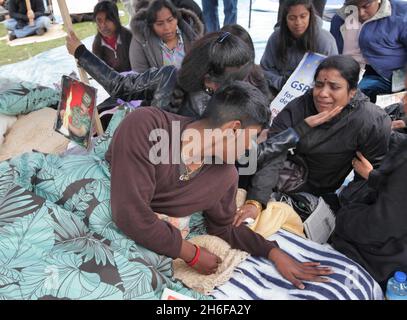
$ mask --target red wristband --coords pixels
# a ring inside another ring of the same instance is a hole
[[[187,263],[190,267],[192,267],[198,262],[200,255],[200,251],[201,253],[200,247],[194,244],[194,245],[196,249],[195,255],[191,261]]]

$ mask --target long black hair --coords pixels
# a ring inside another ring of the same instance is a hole
[[[228,32],[213,32],[206,35],[193,44],[190,51],[186,54],[181,67],[178,73],[178,83],[183,90],[187,92],[195,92],[203,89],[204,81],[207,75],[212,82],[222,83],[225,78],[231,72],[227,72],[226,68],[239,68],[247,65],[251,65],[252,61],[252,56],[251,51],[247,45],[239,38]],[[234,79],[238,81],[243,79]]]
[[[109,1],[105,0],[97,3],[94,8],[93,17],[93,19],[96,23],[96,18],[97,14],[101,12],[105,12],[106,14],[106,19],[107,19],[113,22],[116,28],[115,32],[117,36],[120,32],[122,27],[121,22],[119,17],[118,8],[116,4],[111,1]]]
[[[248,31],[240,25],[238,24],[229,24],[231,25],[226,25],[222,27],[220,31],[225,32],[229,32],[234,35],[238,37],[246,43],[251,50],[253,55],[253,61],[255,58],[255,50],[253,42],[251,37]]]
[[[177,84],[174,90],[172,105],[174,111],[181,107],[186,94],[204,90],[205,79],[221,84],[234,80],[242,80],[246,78],[250,72],[253,62],[251,49],[239,38],[228,32],[215,32],[204,35],[201,39],[194,42],[190,50],[186,55],[178,72],[177,77]]]
[[[282,15],[278,45],[277,50],[278,55],[279,55],[284,63],[286,61],[287,53],[287,49],[295,44],[297,48],[305,52],[310,51],[315,51],[316,47],[316,41],[317,23],[315,11],[311,0],[286,0],[284,4]],[[309,21],[309,25],[307,29],[304,33],[299,39],[295,39],[292,34],[288,27],[287,18],[290,8],[298,5],[302,5],[309,11],[310,17]]]
[[[254,64],[253,65],[252,69],[247,79],[247,81],[256,87],[268,98],[270,103],[274,98],[269,89],[269,87],[265,78],[263,70],[258,65]],[[251,51],[252,55],[252,60],[254,63],[255,57],[255,50],[254,46],[253,41],[248,31],[239,24],[233,24],[229,25],[226,25],[222,27],[220,31],[229,32],[244,41]]]

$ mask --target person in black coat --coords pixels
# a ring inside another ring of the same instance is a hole
[[[335,230],[332,239],[333,247],[360,264],[384,287],[387,280],[397,270],[407,272],[407,191],[406,187],[407,169],[407,142],[406,140],[388,154],[378,169],[373,169],[372,164],[360,153],[353,161],[353,167],[358,174],[367,180],[370,190],[370,203],[354,203],[340,209],[337,213]]]

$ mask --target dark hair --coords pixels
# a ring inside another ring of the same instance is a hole
[[[294,45],[299,49],[305,52],[310,51],[314,52],[316,48],[316,41],[317,23],[315,11],[311,0],[288,0],[284,2],[282,14],[278,44],[277,51],[283,62],[286,62],[287,52],[288,48]],[[307,29],[304,33],[299,39],[295,39],[292,34],[288,27],[287,18],[290,8],[298,5],[302,5],[308,10],[310,14],[309,25]]]
[[[198,92],[204,89],[205,78],[209,76],[209,80],[222,84],[234,80],[242,80],[246,78],[250,72],[253,62],[251,58],[251,52],[247,45],[239,38],[227,32],[214,32],[205,35],[201,38],[193,43],[192,47],[186,55],[177,74],[177,83],[173,93],[171,105],[171,112],[178,112],[181,108],[187,93]],[[232,67],[238,68],[238,70],[226,72],[226,68]]]
[[[169,0],[154,0],[148,8],[146,14],[146,18],[147,24],[151,29],[153,24],[156,22],[157,17],[157,12],[164,8],[166,8],[171,12],[172,16],[178,20],[180,20],[180,15],[178,10],[176,6]]]
[[[250,49],[252,51],[253,59],[254,61],[255,55],[255,50],[253,42],[251,37],[247,30],[240,25],[238,24],[233,24],[229,25],[226,25],[222,27],[220,31],[224,32],[228,32],[238,37],[246,43],[246,44]]]
[[[348,90],[355,89],[357,88],[359,79],[360,67],[359,63],[355,59],[350,56],[344,55],[335,55],[326,58],[320,63],[316,70],[314,77],[314,82],[318,75],[321,70],[330,69],[334,69],[338,71],[343,78],[347,81],[348,85]]]
[[[267,81],[264,76],[262,69],[257,65],[253,64],[251,71],[246,80],[260,90],[267,97],[269,102],[271,102],[273,98],[268,86]],[[252,60],[254,63],[255,55],[255,51],[252,39],[250,35],[247,30],[240,25],[236,24],[226,25],[220,30],[225,32],[229,32],[243,40],[250,49],[252,53]]]
[[[227,68],[235,67],[240,68],[247,65],[251,67],[252,63],[250,48],[239,38],[229,33],[216,32],[207,34],[193,44],[190,50],[186,55],[179,70],[177,82],[180,87],[186,92],[195,92],[203,89],[205,76],[209,76],[209,79],[214,82],[222,83],[228,80],[243,80],[251,69],[238,70],[235,72],[225,72]],[[227,74],[232,75],[230,78]]]
[[[113,22],[116,28],[116,34],[119,34],[121,30],[122,26],[120,20],[118,10],[118,8],[116,4],[110,1],[105,0],[100,2],[95,5],[93,15],[93,19],[96,23],[96,18],[97,14],[101,12],[105,12],[106,14],[106,19],[107,19]]]
[[[345,6],[352,5],[356,5],[356,6],[360,4],[362,2],[371,3],[369,2],[377,1],[375,0],[346,0],[344,3]]]
[[[211,98],[201,118],[208,120],[212,128],[218,127],[229,121],[237,120],[241,121],[242,128],[245,128],[251,125],[260,125],[264,128],[267,127],[270,121],[270,110],[266,99],[263,93],[258,89],[249,83],[241,81],[234,81],[218,89]]]

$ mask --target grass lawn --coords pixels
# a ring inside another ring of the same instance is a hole
[[[12,47],[7,45],[5,40],[0,41],[0,66],[10,64],[28,59],[40,53],[48,50],[65,44],[65,38],[61,38],[55,40],[44,42]],[[92,22],[84,22],[80,23],[73,24],[74,30],[80,39],[83,39],[92,35],[96,34],[96,25]],[[122,3],[118,3],[119,10],[125,11],[125,16],[121,17],[121,21],[123,25],[127,25],[129,21],[128,13],[124,9]],[[0,38],[6,36],[7,32],[3,24],[0,22]]]

